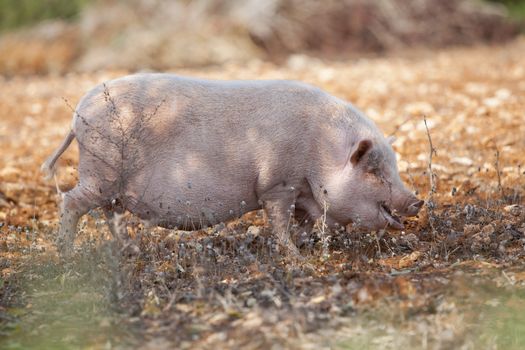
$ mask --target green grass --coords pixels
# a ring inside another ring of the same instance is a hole
[[[83,6],[92,0],[0,0],[0,31],[3,31],[32,25],[45,20],[54,19],[73,19],[78,16]]]
[[[127,332],[134,332],[129,327],[126,331],[119,326],[119,315],[111,300],[113,284],[110,268],[105,260],[112,258],[104,248],[97,252],[92,249],[86,248],[89,254],[83,254],[67,264],[58,264],[50,257],[29,261],[20,273],[17,283],[18,293],[23,300],[23,304],[13,307],[7,308],[8,321],[0,325],[0,349],[12,350],[33,349],[68,349],[101,348],[117,344],[127,346],[131,337]]]
[[[509,12],[510,17],[514,19],[518,20],[522,22],[525,21],[525,0],[489,0],[489,1],[498,3],[502,4],[506,6]]]

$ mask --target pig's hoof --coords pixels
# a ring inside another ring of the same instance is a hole
[[[315,272],[315,266],[310,263],[309,263],[305,257],[299,254],[297,255],[293,254],[289,254],[287,258],[290,264],[299,268],[304,272],[308,273],[306,274],[311,274]]]
[[[301,255],[296,245],[291,242],[287,241],[289,242],[282,243],[282,241],[279,247],[279,251],[283,253],[285,256],[292,257],[301,257]]]
[[[315,266],[310,263],[305,261],[301,264],[301,269],[302,267],[303,271],[309,273],[307,274],[312,274],[316,271]]]
[[[138,246],[133,242],[130,241],[125,243],[120,250],[120,253],[129,256],[138,256],[140,252],[140,250]]]
[[[305,263],[306,259],[302,256],[299,250],[294,244],[291,243],[284,246],[284,252],[287,259],[291,262],[295,264],[301,265]]]
[[[59,250],[59,256],[60,260],[65,261],[70,260],[73,256],[73,250],[71,249],[67,249],[69,250]]]
[[[56,243],[57,249],[60,259],[65,260],[70,259],[73,255],[74,251],[73,246],[72,244],[61,239],[58,239]]]

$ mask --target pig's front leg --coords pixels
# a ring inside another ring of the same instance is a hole
[[[312,219],[312,217],[308,211],[301,208],[298,208],[296,204],[296,207],[294,217],[296,221],[299,226],[299,233],[305,233],[309,234],[312,230],[314,226],[315,222],[315,219]]]
[[[299,250],[291,240],[290,231],[292,225],[292,221],[295,208],[296,195],[294,190],[289,190],[283,191],[282,189],[274,192],[265,193],[261,198],[264,204],[264,209],[266,210],[272,229],[273,234],[277,237],[279,244],[290,254],[296,257],[300,256]]]
[[[308,242],[309,238],[314,226],[315,222],[307,211],[301,208],[296,204],[295,214],[294,217],[296,222],[298,226],[294,233],[294,240],[299,248],[300,247]]]

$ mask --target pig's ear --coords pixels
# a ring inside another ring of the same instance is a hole
[[[391,145],[396,141],[396,137],[391,135],[392,136],[388,136],[387,139],[388,143]]]
[[[372,147],[372,141],[367,139],[360,141],[357,147],[353,153],[350,158],[350,161],[354,166],[358,164],[363,157]]]

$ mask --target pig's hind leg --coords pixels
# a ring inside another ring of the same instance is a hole
[[[60,226],[57,241],[57,247],[61,256],[70,256],[73,251],[73,244],[77,231],[77,225],[80,218],[90,210],[99,206],[93,199],[92,194],[85,188],[79,185],[69,191],[62,194],[62,201],[60,211]]]
[[[139,253],[139,248],[131,238],[129,234],[123,210],[116,210],[110,207],[105,207],[104,211],[109,229],[119,248],[121,252],[125,252],[133,255]]]
[[[110,208],[105,207],[104,211],[109,229],[114,239],[118,241],[121,244],[129,240],[129,235],[127,230],[127,226],[125,221],[123,212],[113,210]]]

